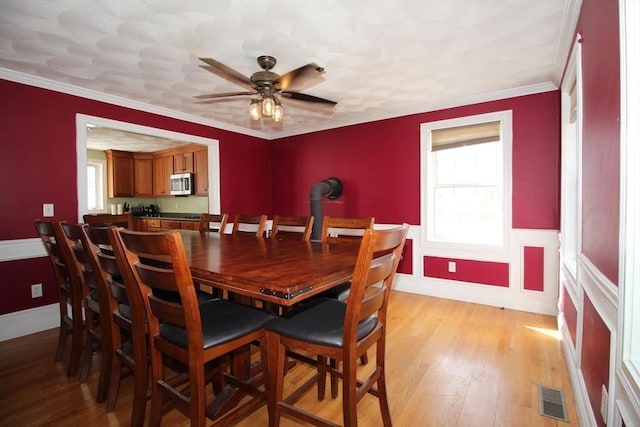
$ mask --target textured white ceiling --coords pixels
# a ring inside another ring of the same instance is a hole
[[[271,138],[507,96],[553,89],[558,86],[581,0],[442,0],[404,1],[188,0],[0,0],[0,77],[21,81],[118,103],[262,137]],[[335,108],[284,100],[285,118],[281,125],[273,125],[269,119],[253,124],[248,116],[249,97],[241,97],[204,105],[196,104],[194,95],[244,90],[199,67],[199,57],[211,57],[248,76],[259,69],[255,57],[265,54],[273,55],[279,60],[273,71],[282,74],[313,61],[326,69],[323,81],[300,92],[337,101]]]

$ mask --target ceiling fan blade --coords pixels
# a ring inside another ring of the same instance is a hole
[[[334,101],[302,93],[298,92],[288,91],[282,91],[281,94],[282,97],[288,99],[301,101],[315,103],[319,103],[328,104],[332,106],[336,105],[338,102]]]
[[[204,65],[199,66],[233,83],[246,87],[253,88],[250,78],[231,68],[211,58],[199,58],[199,59],[209,65],[204,66]]]
[[[255,91],[249,92],[243,91],[245,92],[231,92],[223,93],[209,94],[194,96],[194,98],[201,100],[213,99],[217,98],[230,97],[248,95],[255,95],[258,93]]]
[[[279,78],[275,80],[274,85],[277,90],[285,90],[294,84],[298,85],[317,78],[319,81],[312,84],[317,84],[320,80],[319,77],[325,72],[324,68],[314,63],[309,64],[305,65],[280,76]],[[305,85],[307,88],[309,85]]]

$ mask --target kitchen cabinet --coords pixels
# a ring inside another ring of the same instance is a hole
[[[199,221],[180,221],[180,227],[181,229],[198,230],[200,225]]]
[[[161,220],[160,221],[160,228],[163,229],[180,229],[181,227],[181,221],[177,220],[167,220],[163,219]]]
[[[173,173],[194,173],[194,160],[193,151],[177,153],[173,157]]]
[[[161,220],[157,219],[142,218],[141,220],[140,218],[140,231],[158,231],[160,228],[160,221]]]
[[[134,165],[134,197],[153,197],[153,155],[149,153],[133,153]]]
[[[134,161],[133,154],[129,152],[114,150],[106,150],[105,153],[107,160],[107,196],[111,198],[114,197],[134,197]]]
[[[161,157],[154,157],[153,162],[153,196],[158,197],[170,197],[170,176],[173,172],[173,156],[163,156]]]
[[[196,196],[208,196],[208,152],[206,148],[203,150],[196,151],[193,153],[194,163],[194,176],[195,184],[194,184]]]
[[[179,220],[165,219],[145,218],[141,218],[139,231],[155,231],[175,229],[182,229],[199,230],[199,221],[189,221]]]

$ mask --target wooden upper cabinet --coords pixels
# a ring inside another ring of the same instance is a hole
[[[165,156],[163,157],[154,157],[153,162],[153,196],[158,197],[170,197],[170,176],[173,172],[173,156]]]
[[[179,153],[173,156],[173,172],[177,174],[180,173],[194,173],[194,156],[192,151],[187,152]]]
[[[105,150],[107,161],[107,189],[108,197],[134,197],[134,162],[133,153],[114,150]]]
[[[150,153],[134,153],[133,157],[134,159],[134,193],[135,197],[153,197],[153,155]]]
[[[208,152],[206,148],[203,150],[193,152],[194,164],[195,195],[200,196],[208,196]]]

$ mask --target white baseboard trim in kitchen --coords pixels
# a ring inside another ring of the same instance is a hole
[[[0,315],[0,341],[4,341],[42,331],[58,327],[60,323],[60,313],[58,303],[48,305],[6,314]]]

